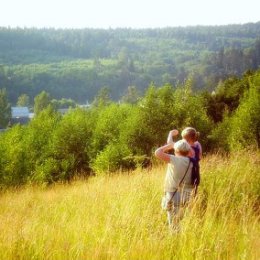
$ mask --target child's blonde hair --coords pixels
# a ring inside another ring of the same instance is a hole
[[[182,138],[186,140],[186,141],[190,141],[194,142],[198,140],[200,133],[195,130],[197,129],[190,127],[186,127],[182,132],[181,134]]]

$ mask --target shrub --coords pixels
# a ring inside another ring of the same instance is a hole
[[[108,106],[104,107],[96,112],[98,112],[95,125],[94,127],[91,147],[92,151],[92,159],[94,159],[99,152],[104,150],[107,145],[112,142],[118,142],[120,133],[120,127],[122,123],[126,120],[131,111],[129,108],[131,106],[124,104],[120,105],[113,103]]]
[[[114,172],[120,169],[124,169],[129,168],[130,161],[124,159],[130,155],[130,151],[127,148],[127,147],[118,143],[109,143],[111,144],[107,145],[105,149],[99,153],[95,159],[92,164],[92,169],[98,174],[102,174],[112,172]]]
[[[231,130],[229,140],[229,144],[232,150],[236,150],[240,148],[244,148],[251,145],[255,147],[260,147],[260,116],[259,118],[260,112],[260,87],[252,84],[249,89],[246,93],[231,121]]]
[[[95,115],[92,111],[88,111],[80,109],[70,111],[67,115],[65,115],[58,126],[55,130],[53,134],[52,155],[62,172],[60,176],[63,179],[69,180],[76,172],[82,172],[89,173],[90,169],[89,165],[90,159],[90,146],[92,138],[94,128],[95,124]]]
[[[54,131],[57,127],[61,119],[61,117],[58,113],[54,112],[52,108],[48,106],[48,108],[39,113],[30,123],[26,128],[24,139],[24,144],[26,165],[27,173],[31,181],[38,179],[33,175],[39,175],[36,169],[39,169],[39,165],[44,165],[49,158],[52,157],[53,135]],[[46,172],[47,176],[50,172]],[[40,173],[41,176],[44,173]]]
[[[26,151],[24,148],[24,137],[25,129],[18,125],[1,135],[0,140],[0,185],[2,186],[17,185],[25,183],[28,176],[27,166],[27,162],[25,159]]]

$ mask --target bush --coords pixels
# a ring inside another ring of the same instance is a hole
[[[24,138],[24,145],[26,165],[27,172],[30,182],[40,178],[36,176],[42,176],[40,179],[44,180],[43,176],[43,172],[39,173],[37,172],[40,166],[41,165],[45,165],[48,160],[52,157],[53,138],[53,134],[59,123],[61,119],[61,117],[58,113],[54,112],[52,108],[49,107],[38,114],[30,123],[26,128]],[[46,176],[50,174],[49,172],[46,172]]]
[[[98,154],[96,158],[93,162],[92,165],[92,169],[98,174],[102,174],[112,172],[114,172],[120,169],[128,169],[130,165],[130,161],[125,159],[130,155],[130,151],[127,148],[127,147],[118,143],[109,143],[111,144],[107,145],[105,149]]]
[[[127,119],[129,114],[131,113],[130,106],[125,104],[120,105],[113,103],[108,106],[103,107],[97,111],[97,115],[96,122],[93,128],[93,133],[91,145],[91,155],[93,160],[99,152],[104,150],[106,146],[112,142],[113,143],[118,142],[120,133],[121,126],[126,119]]]
[[[26,182],[28,176],[27,163],[25,159],[26,151],[24,148],[24,137],[25,129],[18,125],[1,135],[0,142],[0,186],[18,185]]]
[[[53,134],[52,155],[62,172],[60,177],[67,180],[71,178],[75,173],[80,172],[89,173],[90,169],[89,165],[90,159],[90,147],[94,129],[95,123],[95,115],[92,111],[88,111],[80,109],[70,111],[67,115],[65,115],[62,119],[58,126],[55,130]]]
[[[226,114],[224,117],[223,121],[217,124],[216,124],[215,128],[211,131],[211,133],[208,137],[208,141],[210,145],[211,150],[220,151],[226,151],[226,152],[230,151],[229,141],[231,129],[231,125],[230,124],[231,118]]]
[[[255,85],[251,85],[249,90],[246,93],[231,121],[231,130],[229,140],[230,149],[235,150],[253,145],[252,146],[259,148],[260,146],[260,116],[259,118],[260,112],[260,87]]]

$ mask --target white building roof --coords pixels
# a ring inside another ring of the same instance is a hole
[[[13,107],[11,108],[12,114],[12,118],[28,117],[29,117],[29,108],[27,107]]]

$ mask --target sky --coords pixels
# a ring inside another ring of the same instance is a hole
[[[185,26],[210,25],[240,24],[260,21],[260,0],[157,0],[58,0],[0,0],[0,27],[25,27],[48,28],[141,28],[155,28]]]

